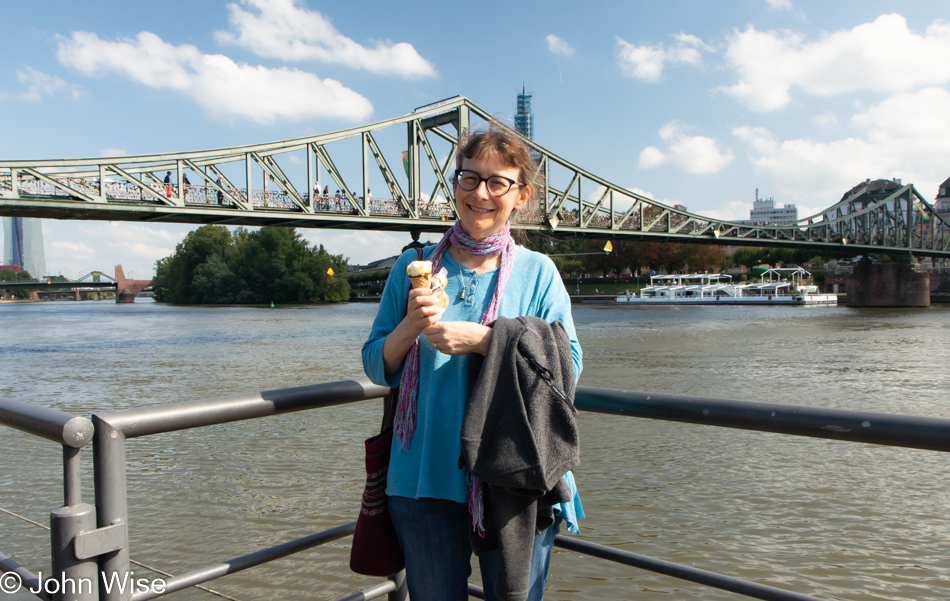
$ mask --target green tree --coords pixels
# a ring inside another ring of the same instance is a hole
[[[195,271],[193,282],[193,288],[198,298],[204,303],[233,303],[238,302],[245,284],[238,275],[231,271],[231,267],[222,256],[215,254],[210,256],[207,262],[199,266]]]
[[[174,254],[159,260],[156,267],[155,286],[155,297],[158,302],[196,303],[207,302],[195,287],[194,281],[198,268],[207,262],[215,254],[225,261],[232,244],[231,234],[225,226],[207,225],[190,232],[177,246]]]
[[[32,277],[28,271],[23,271],[17,272],[11,269],[0,270],[0,282],[33,282],[38,281]],[[0,283],[0,293],[5,295],[9,295],[17,299],[24,299],[29,298],[30,289],[10,288],[4,289]]]
[[[189,303],[242,303],[344,301],[349,297],[349,284],[344,278],[330,275],[329,270],[342,274],[346,271],[347,259],[341,255],[331,255],[322,247],[310,247],[293,228],[263,227],[253,232],[239,227],[232,235],[222,226],[205,226],[193,232],[176,248],[176,253],[159,261],[156,278],[159,283],[156,298],[161,301]]]
[[[2,269],[0,272],[0,282],[33,282],[38,281],[27,271],[20,271],[18,272],[11,269]]]
[[[678,254],[684,266],[688,266],[688,270],[692,272],[717,271],[722,270],[724,260],[726,253],[719,246],[707,244],[694,244],[688,243],[682,245]]]

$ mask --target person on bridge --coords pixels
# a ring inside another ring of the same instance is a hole
[[[538,167],[526,145],[506,130],[494,127],[467,137],[458,155],[453,187],[459,218],[437,246],[425,247],[424,258],[433,262],[433,274],[445,267],[449,275],[445,290],[451,300],[443,313],[430,289],[411,289],[406,266],[418,257],[415,248],[404,252],[391,270],[372,329],[361,351],[365,372],[375,384],[401,388],[387,486],[389,509],[405,559],[409,594],[413,601],[466,600],[473,545],[477,547],[486,599],[497,600],[496,584],[506,580],[499,550],[486,551],[476,538],[484,535],[478,485],[460,466],[461,432],[470,395],[470,366],[475,355],[485,355],[491,344],[495,319],[527,316],[561,322],[569,340],[566,362],[573,365],[574,382],[581,372],[581,351],[574,328],[569,297],[552,259],[514,243],[509,222],[537,193]],[[529,558],[523,574],[528,600],[542,600],[557,525],[537,533],[527,544]],[[576,533],[576,517],[583,517],[571,474],[564,474],[565,502],[554,507],[571,531]],[[535,534],[534,521],[525,535]]]
[[[168,198],[171,198],[173,189],[171,175],[171,171],[167,171],[166,175],[164,179],[164,183],[166,187],[166,193]]]
[[[188,191],[191,186],[190,182],[187,177],[187,174],[183,174],[182,183],[183,183],[184,193],[183,199],[187,202]]]

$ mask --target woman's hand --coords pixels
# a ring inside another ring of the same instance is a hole
[[[430,343],[440,352],[449,355],[461,355],[473,353],[486,354],[492,331],[490,327],[477,323],[465,321],[456,321],[452,322],[439,322],[426,328],[422,332]]]
[[[413,339],[417,337],[427,328],[438,322],[442,314],[442,310],[438,305],[438,301],[429,288],[418,288],[409,290],[406,318],[410,327],[414,333]]]
[[[437,298],[432,295],[432,291],[426,288],[410,289],[408,296],[407,313],[397,326],[384,340],[383,349],[384,370],[387,377],[395,373],[401,366],[411,346],[423,331],[437,323],[441,317],[442,311],[438,306]]]

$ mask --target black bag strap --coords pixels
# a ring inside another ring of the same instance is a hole
[[[399,396],[399,387],[391,388],[384,401],[384,413],[380,432],[382,433],[393,427],[395,414]],[[422,260],[423,256],[423,246],[416,247],[417,255],[417,260]]]

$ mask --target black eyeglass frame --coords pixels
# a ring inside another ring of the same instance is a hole
[[[523,184],[504,176],[494,175],[487,177],[481,177],[476,171],[465,169],[456,169],[454,173],[454,180],[459,187],[466,191],[474,191],[480,186],[482,182],[485,182],[488,193],[495,197],[500,197],[506,195],[514,186],[522,186]],[[508,182],[508,188],[503,192],[499,194],[492,192],[489,184],[489,180],[497,178]],[[471,174],[479,180],[477,184],[471,189],[464,187],[459,180],[459,176],[464,173]]]

